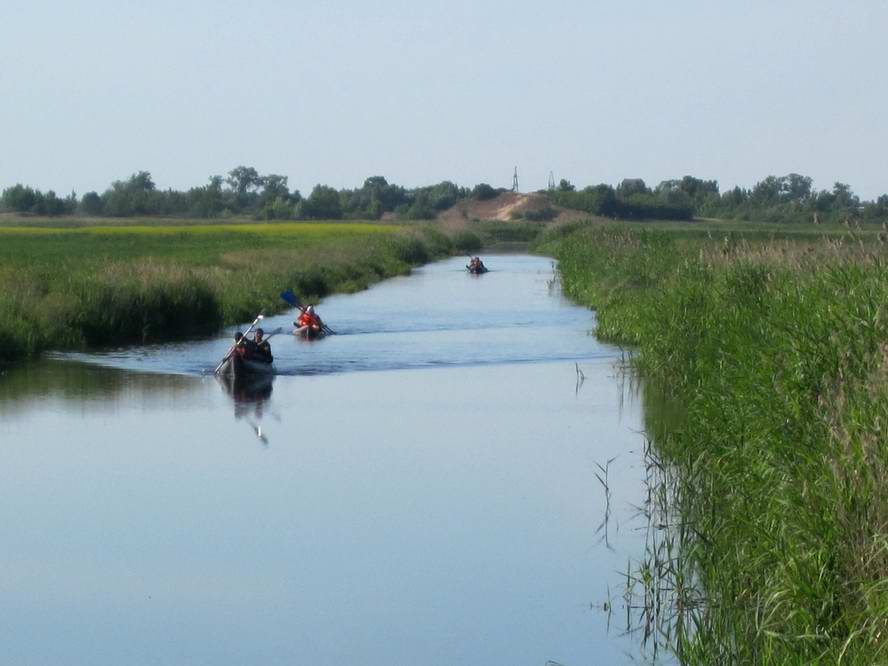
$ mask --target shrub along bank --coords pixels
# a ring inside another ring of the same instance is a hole
[[[380,224],[319,224],[309,223],[177,226],[156,224],[140,226],[85,228],[0,228],[0,364],[31,357],[46,349],[69,349],[163,340],[214,333],[223,325],[250,320],[258,311],[275,312],[287,306],[277,296],[284,288],[292,288],[305,299],[315,299],[330,293],[357,291],[380,279],[408,272],[410,268],[452,251],[450,238],[432,228],[412,229]]]
[[[553,240],[544,249],[558,257],[565,292],[577,301],[598,309],[599,337],[637,346],[636,362],[652,395],[667,389],[683,407],[679,420],[666,428],[650,408],[648,428],[661,455],[674,466],[682,490],[680,510],[690,538],[681,548],[707,599],[694,627],[677,638],[674,646],[691,663],[881,663],[888,660],[888,288],[888,252],[851,234],[811,240],[696,239],[646,230],[578,229]]]

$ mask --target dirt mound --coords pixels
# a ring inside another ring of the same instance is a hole
[[[544,194],[536,193],[525,194],[513,192],[504,192],[491,199],[482,201],[473,199],[461,201],[449,209],[441,213],[438,218],[444,225],[453,228],[461,227],[471,220],[492,220],[507,221],[519,218],[527,211],[540,211],[549,208],[554,209],[557,213],[554,219],[561,221],[588,216],[578,211],[571,211],[552,205]]]

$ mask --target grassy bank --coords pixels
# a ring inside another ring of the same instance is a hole
[[[681,416],[666,427],[650,409],[648,426],[661,456],[676,470],[686,540],[681,550],[684,563],[668,563],[671,571],[688,569],[702,584],[706,600],[691,629],[676,637],[673,644],[690,663],[883,663],[888,661],[888,266],[888,253],[873,235],[868,240],[848,232],[798,238],[690,235],[641,229],[577,227],[551,239],[545,249],[559,257],[564,289],[571,297],[598,310],[600,337],[638,347],[637,363],[651,394],[670,394]]]
[[[335,292],[357,291],[384,277],[406,273],[410,267],[448,253],[453,246],[449,238],[431,228],[413,228],[375,223],[235,223],[220,225],[183,225],[145,221],[139,224],[88,226],[69,224],[61,227],[28,219],[28,225],[0,224],[0,363],[26,358],[50,348],[67,349],[169,339],[211,333],[224,324],[252,319],[258,310],[277,311],[285,305],[277,298],[281,289],[292,288],[307,300]]]

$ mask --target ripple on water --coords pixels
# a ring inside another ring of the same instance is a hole
[[[318,308],[337,335],[311,342],[289,336],[293,311],[265,318],[264,330],[284,329],[272,339],[277,375],[313,375],[349,372],[500,364],[560,360],[579,360],[614,356],[613,348],[599,343],[590,333],[594,326],[594,313],[568,302],[560,293],[550,259],[524,255],[504,255],[490,258],[497,269],[479,278],[460,270],[464,258],[455,258],[417,268],[411,276],[389,280],[358,294],[331,296]],[[211,372],[230,344],[233,327],[217,338],[158,345],[130,347],[94,353],[65,353],[54,357],[137,371],[199,375]]]

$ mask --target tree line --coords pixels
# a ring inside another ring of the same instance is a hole
[[[138,171],[125,180],[114,181],[102,194],[90,190],[80,198],[73,192],[65,197],[20,184],[4,189],[0,198],[0,210],[48,216],[71,214],[114,217],[159,216],[210,218],[247,215],[260,219],[378,219],[388,213],[403,219],[432,219],[462,199],[488,200],[507,190],[482,183],[470,189],[447,181],[424,187],[408,188],[390,183],[382,176],[368,177],[358,189],[338,189],[318,183],[306,198],[297,190],[289,190],[287,176],[276,174],[261,175],[254,167],[237,166],[225,176],[210,176],[207,184],[185,190],[158,190],[149,171]],[[737,187],[721,192],[717,181],[688,177],[663,181],[652,189],[641,179],[624,179],[619,185],[600,184],[578,189],[565,178],[552,190],[542,191],[554,205],[612,218],[688,220],[697,217],[778,222],[880,222],[888,220],[888,194],[871,201],[861,201],[847,184],[835,183],[831,190],[814,190],[812,178],[793,173],[785,176],[769,176],[748,189]]]
[[[888,222],[888,195],[882,195],[872,201],[862,201],[847,184],[837,182],[831,189],[814,190],[812,178],[792,173],[784,176],[768,176],[749,189],[736,187],[721,193],[717,181],[700,179],[692,176],[663,181],[654,188],[649,188],[642,179],[625,179],[615,188],[606,184],[590,186],[578,191],[568,180],[561,180],[557,188],[549,193],[550,199],[559,206],[614,218],[687,220],[697,217],[772,222]]]
[[[51,216],[70,214],[116,217],[147,216],[169,216],[211,218],[246,215],[262,219],[378,219],[388,212],[405,219],[431,219],[460,200],[472,197],[488,198],[502,192],[484,183],[471,190],[446,181],[434,185],[409,189],[389,182],[382,176],[369,176],[359,188],[338,190],[326,185],[317,184],[306,198],[298,190],[289,190],[287,176],[275,174],[261,175],[254,167],[238,166],[225,176],[211,176],[207,184],[183,191],[158,189],[149,171],[138,171],[125,180],[115,181],[101,194],[91,190],[79,198],[74,192],[62,199],[52,190],[45,193],[33,187],[17,184],[4,190],[0,199],[0,206],[4,211]]]

